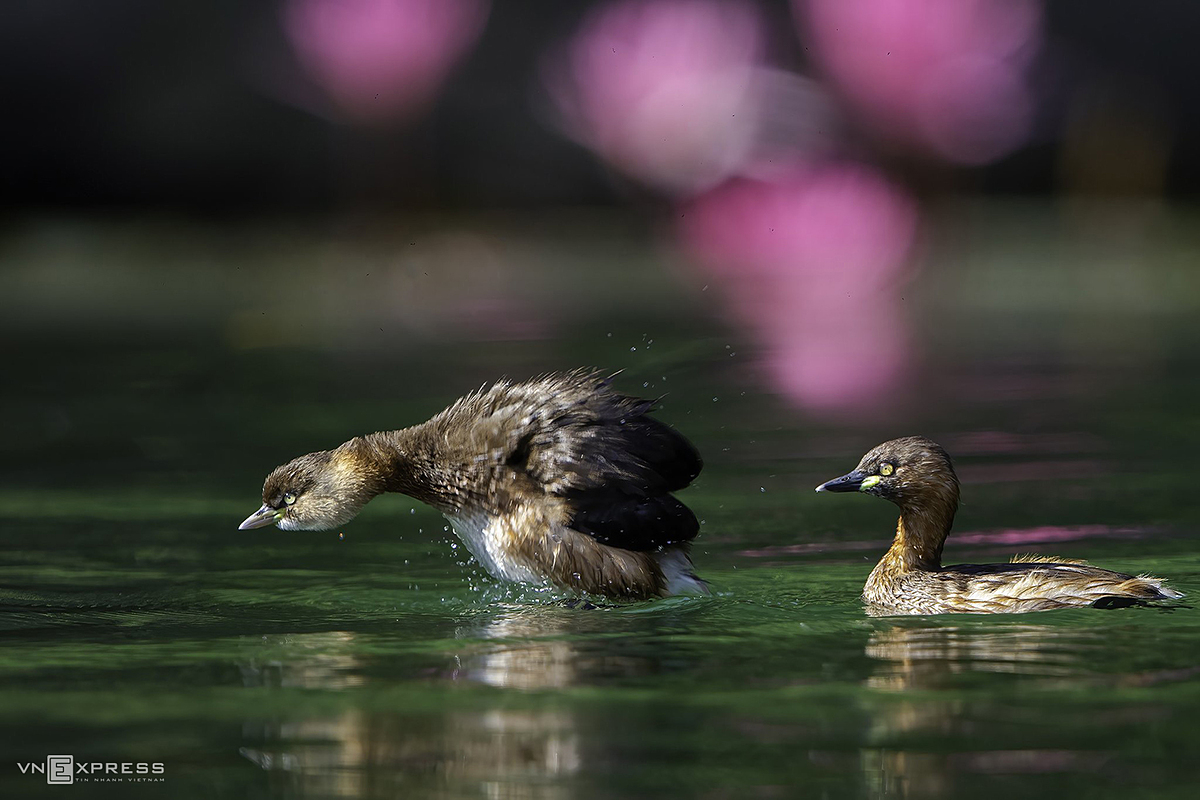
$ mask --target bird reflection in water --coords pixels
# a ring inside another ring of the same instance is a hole
[[[1105,644],[1096,632],[1046,625],[1018,624],[1002,626],[892,625],[872,632],[864,652],[877,666],[865,683],[870,689],[898,695],[871,705],[871,723],[865,739],[871,743],[890,743],[920,739],[920,749],[900,749],[893,746],[867,747],[860,752],[861,769],[869,795],[889,797],[956,797],[969,793],[968,782],[987,774],[1077,772],[1094,768],[1104,754],[1045,749],[1011,749],[964,752],[956,747],[940,752],[931,740],[970,738],[976,718],[960,691],[942,698],[930,692],[960,688],[976,673],[1006,673],[1054,683],[1091,675],[1084,656]],[[914,690],[922,692],[921,700],[906,700],[902,694]]]
[[[576,638],[601,620],[588,617],[606,612],[525,606],[496,609],[466,621],[454,632],[458,643],[445,670],[415,672],[406,685],[371,686],[375,659],[362,655],[373,650],[366,635],[349,632],[327,632],[265,637],[260,647],[271,655],[263,660],[252,658],[240,665],[245,686],[317,690],[348,690],[341,711],[325,713],[320,705],[310,714],[279,715],[275,720],[250,719],[244,724],[242,755],[271,773],[271,781],[303,796],[393,796],[397,790],[438,796],[477,792],[492,798],[556,798],[570,793],[570,779],[584,768],[583,724],[566,705],[551,701],[514,701],[508,709],[490,700],[472,709],[469,694],[443,708],[408,710],[404,705],[433,677],[430,693],[442,692],[448,684],[476,684],[522,693],[556,690],[596,681],[603,676],[641,674],[654,670],[655,659],[588,651]],[[384,688],[381,702],[368,705],[355,699],[358,691]],[[396,689],[404,690],[398,702],[385,699]]]
[[[592,684],[602,680],[645,675],[656,671],[659,660],[647,654],[614,652],[613,648],[588,646],[585,640],[592,634],[601,635],[612,630],[607,609],[553,609],[513,606],[487,618],[481,625],[460,629],[460,637],[480,639],[481,645],[460,655],[456,679],[474,681],[496,687],[532,691]]]
[[[1000,628],[955,626],[913,627],[895,626],[873,632],[865,650],[866,655],[878,662],[876,673],[866,682],[870,688],[897,691],[918,688],[938,688],[951,684],[955,675],[972,672],[1006,673],[1055,677],[1081,674],[1085,670],[1079,656],[1089,648],[1103,646],[1097,633],[1088,631],[1029,624],[1019,624]]]
[[[279,778],[281,782],[307,793],[347,796],[358,794],[365,788],[363,769],[370,759],[371,739],[363,712],[352,708],[336,715],[272,720],[248,719],[243,725],[243,740],[254,745],[241,747],[239,751],[243,756]],[[365,681],[359,670],[361,664],[355,653],[357,634],[345,631],[322,632],[264,636],[260,646],[272,656],[265,659],[252,658],[240,664],[243,685],[248,688],[269,687],[283,689],[344,690],[363,686]]]

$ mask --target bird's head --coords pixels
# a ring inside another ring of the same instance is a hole
[[[864,455],[855,470],[818,486],[816,491],[843,492],[856,491],[884,498],[904,508],[928,506],[935,504],[948,506],[951,514],[958,503],[959,485],[950,457],[940,445],[924,437],[910,436],[889,441],[877,446]]]
[[[340,526],[351,520],[370,498],[369,483],[352,454],[340,448],[332,451],[321,451],[304,455],[276,468],[267,476],[263,488],[263,506],[240,524],[239,531],[273,525],[285,530],[325,530]]]

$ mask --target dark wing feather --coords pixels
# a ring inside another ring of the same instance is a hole
[[[691,443],[676,431],[658,420],[647,416],[640,416],[624,422],[620,436],[621,442],[628,448],[627,452],[642,465],[642,473],[648,479],[647,484],[655,489],[669,492],[685,488],[697,477],[702,468],[702,459]]]
[[[699,524],[693,513],[681,502],[669,494],[649,497],[631,497],[613,493],[594,492],[578,497],[573,505],[572,529],[590,535],[602,544],[629,550],[646,551],[690,541],[699,533]]]
[[[513,450],[514,455],[524,455],[523,468],[551,493],[563,496],[595,489],[619,489],[622,493],[645,496],[660,494],[684,488],[700,473],[702,462],[697,450],[677,431],[648,415],[654,408],[653,402],[615,393],[607,380],[594,379],[572,382],[571,375],[551,377],[544,388],[549,396],[531,417],[524,441]]]
[[[649,416],[655,403],[613,392],[609,381],[590,373],[574,373],[510,387],[518,393],[531,386],[543,399],[531,413],[523,434],[510,450],[508,464],[527,473],[549,493],[566,498],[573,510],[571,527],[613,547],[644,551],[691,540],[698,534],[698,524],[692,512],[669,493],[686,487],[702,470],[702,458],[689,441],[671,427]]]

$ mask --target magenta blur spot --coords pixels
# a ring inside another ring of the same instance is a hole
[[[544,81],[564,131],[624,174],[660,189],[681,193],[712,185],[735,171],[754,145],[761,108],[762,23],[754,6],[737,0],[628,0],[600,5],[586,17],[579,31],[545,64]]]
[[[899,310],[898,283],[916,234],[919,213],[913,200],[872,168],[840,162],[811,166],[798,163],[768,179],[740,179],[711,191],[687,205],[677,225],[682,247],[720,286],[734,320],[754,333],[765,354],[767,374],[779,391],[809,410],[835,414],[885,406],[880,395],[898,385],[909,359],[910,342],[906,321]]]
[[[439,90],[452,67],[473,45],[484,27],[490,6],[486,0],[286,0],[283,10],[285,32],[304,67],[334,103],[341,116],[358,123],[388,123],[407,118],[427,105]]]
[[[950,161],[965,164],[985,164],[1014,150],[1027,139],[1033,117],[1033,100],[1026,82],[1026,71],[1041,42],[1041,3],[1036,0],[792,0],[805,44],[811,43],[820,65],[860,118],[877,136],[914,146]]]

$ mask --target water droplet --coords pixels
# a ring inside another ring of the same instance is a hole
[[[636,352],[637,347],[630,347],[630,352]]]

